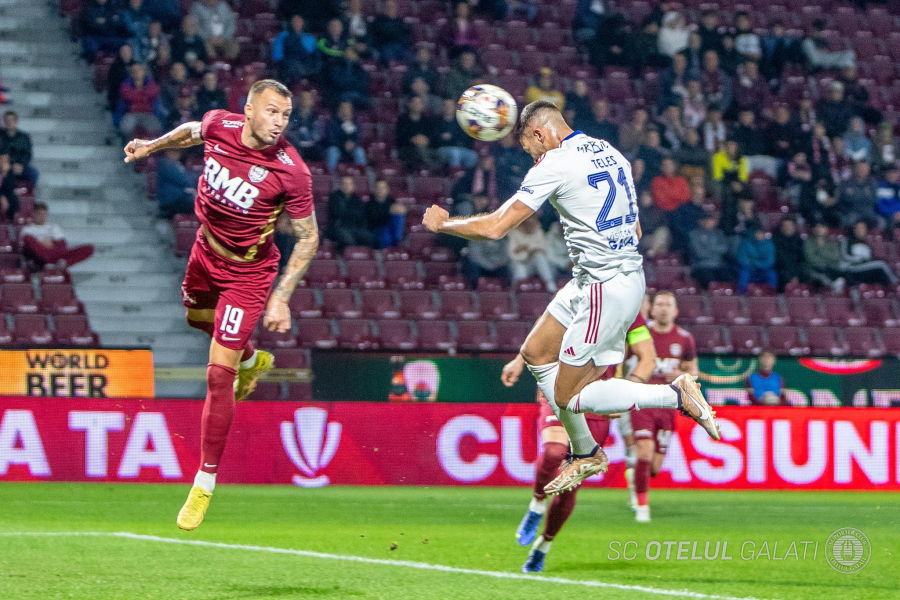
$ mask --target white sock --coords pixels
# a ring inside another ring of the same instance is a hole
[[[579,454],[590,454],[597,445],[583,415],[560,409],[555,402],[555,384],[559,369],[558,361],[550,364],[538,366],[527,365],[537,381],[539,387],[556,415],[566,430],[574,453]]]
[[[216,478],[216,474],[209,473],[202,471],[198,471],[195,477],[193,486],[201,488],[210,493],[214,492]]]
[[[635,446],[627,446],[625,450],[625,459],[627,468],[635,468],[637,460],[636,450]]]
[[[245,369],[254,366],[257,358],[258,352],[259,351],[255,350],[254,351],[250,358],[241,362],[240,367]]]
[[[532,549],[537,550],[544,553],[548,553],[552,545],[552,541],[545,541],[543,535],[542,535],[537,538],[533,544]]]
[[[546,511],[549,502],[549,498],[545,498],[542,500],[537,500],[536,498],[532,498],[529,504],[529,511],[543,515]]]
[[[599,414],[608,414],[627,411],[633,408],[639,410],[645,408],[678,408],[678,394],[669,384],[653,385],[637,383],[622,379],[610,379],[593,382],[584,387],[581,392],[568,403],[567,410],[574,412],[591,412]]]

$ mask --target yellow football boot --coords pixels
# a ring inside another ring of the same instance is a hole
[[[178,515],[177,522],[178,527],[184,530],[190,531],[196,529],[202,522],[209,505],[212,493],[205,490],[197,486],[193,486],[190,491],[187,500]]]
[[[257,350],[257,355],[256,360],[253,366],[247,368],[241,367],[238,372],[235,382],[235,397],[236,401],[242,401],[248,398],[256,387],[259,377],[273,368],[274,364],[274,357],[271,353],[261,350]]]

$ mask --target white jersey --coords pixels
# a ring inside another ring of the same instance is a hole
[[[520,201],[536,211],[548,200],[559,213],[569,254],[574,266],[572,276],[583,282],[604,282],[618,274],[636,271],[642,268],[642,258],[637,250],[638,240],[636,233],[638,209],[630,164],[622,154],[605,141],[590,137],[576,130],[563,140],[559,148],[547,152],[527,174],[513,199]]]

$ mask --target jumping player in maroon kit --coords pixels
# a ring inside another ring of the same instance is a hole
[[[653,384],[670,383],[685,372],[696,377],[699,372],[695,340],[690,333],[674,323],[678,315],[677,300],[673,293],[665,291],[655,293],[651,307],[649,330],[656,352],[656,367],[648,383]],[[649,479],[659,473],[675,423],[676,409],[647,408],[630,411],[631,425],[637,449],[637,459],[633,481],[637,499],[635,517],[637,522],[650,522],[650,514],[648,502]],[[626,359],[627,364],[634,359]]]
[[[307,269],[318,247],[318,231],[314,212],[310,171],[294,149],[282,136],[292,109],[290,90],[275,80],[259,80],[250,89],[243,115],[217,109],[206,113],[201,121],[186,123],[154,141],[134,139],[125,148],[125,162],[131,162],[157,151],[204,144],[205,168],[199,183],[194,209],[201,223],[187,267],[182,289],[188,324],[212,336],[207,373],[208,389],[201,420],[201,464],[187,499],[177,518],[178,527],[191,531],[201,524],[214,490],[216,475],[234,414],[235,401],[245,399],[255,387],[259,376],[273,366],[273,355],[255,349],[249,339],[265,308],[263,324],[270,331],[287,332],[292,328],[288,300]],[[272,240],[275,224],[282,211],[287,211],[297,241],[285,272],[270,298],[270,290],[278,272],[279,253]]]
[[[536,396],[540,406],[538,426],[540,432],[543,449],[536,466],[533,496],[526,513],[516,532],[517,541],[522,546],[533,545],[527,560],[522,568],[523,572],[539,572],[543,570],[544,561],[553,541],[575,508],[577,488],[557,495],[550,501],[544,488],[557,474],[569,451],[569,440],[565,429],[539,389]],[[638,361],[628,378],[638,382],[645,382],[656,366],[656,355],[643,315],[639,314],[627,332],[627,346]],[[602,448],[608,436],[611,415],[586,414],[587,424],[597,444]],[[501,380],[508,388],[516,383],[525,365],[523,357],[520,353],[502,369]],[[618,366],[610,366],[599,379],[610,379],[617,375]],[[542,535],[537,536],[538,526],[546,513],[546,520]]]

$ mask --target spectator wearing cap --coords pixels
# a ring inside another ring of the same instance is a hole
[[[762,56],[762,49],[760,37],[753,31],[749,15],[745,11],[740,11],[735,14],[735,48],[742,58],[746,60],[758,63]]]
[[[868,88],[858,81],[855,67],[845,67],[841,73],[841,79],[845,87],[845,95],[854,113],[863,118],[866,124],[875,126],[880,123],[882,119],[882,115],[880,111],[870,105],[870,96]]]
[[[810,65],[816,68],[842,68],[855,66],[855,52],[851,50],[832,52],[829,48],[828,40],[823,35],[825,24],[823,20],[817,19],[811,26],[809,34],[802,43],[802,49]]]
[[[703,94],[707,101],[710,110],[716,109],[720,111],[725,111],[730,107],[731,103],[733,86],[732,77],[725,72],[720,66],[719,54],[711,50],[707,50],[704,54],[702,67],[699,73],[699,77]]]
[[[723,50],[719,54],[719,62],[721,69],[731,77],[735,77],[741,64],[745,62],[743,58],[737,50],[734,34],[727,33],[722,36]]]
[[[562,112],[565,108],[565,97],[562,92],[554,88],[553,81],[553,71],[548,67],[542,67],[538,72],[536,78],[536,83],[528,88],[525,95],[525,102],[527,104],[537,101],[545,101],[553,103]]]
[[[408,59],[412,45],[411,28],[398,14],[397,0],[386,0],[383,5],[382,10],[375,18],[372,23],[370,29],[372,45],[382,62],[386,64],[392,62],[403,62]],[[430,81],[433,90],[437,88],[437,81]]]
[[[661,163],[661,171],[660,175],[652,179],[652,192],[655,205],[665,211],[673,211],[682,204],[690,200],[691,194],[687,180],[677,174],[677,164],[671,157],[665,157]]]
[[[450,70],[447,74],[444,81],[444,98],[458,100],[465,90],[469,88],[482,74],[482,69],[478,61],[476,53],[471,50],[463,50],[452,63]]]
[[[82,10],[81,17],[81,40],[83,57],[89,62],[93,62],[98,52],[103,51],[117,51],[124,44],[129,33],[123,21],[121,12],[112,0],[89,0]]]
[[[320,72],[322,65],[322,55],[318,50],[316,37],[305,31],[305,21],[301,15],[293,15],[287,28],[276,36],[272,44],[272,59],[279,77],[287,86],[292,87],[302,80],[316,75]]]
[[[299,94],[298,107],[291,114],[285,135],[306,161],[317,161],[323,158],[322,144],[325,138],[324,133],[325,128],[322,118],[315,113],[315,93],[311,90],[304,90]]]
[[[443,163],[452,168],[469,168],[474,167],[478,159],[478,155],[474,149],[474,140],[460,128],[456,118],[457,103],[450,99],[444,99],[442,116],[438,124],[436,144],[438,155]]]
[[[182,162],[180,149],[167,149],[156,163],[158,214],[162,218],[168,219],[177,214],[194,214],[194,199],[197,192],[197,184],[199,175],[189,171]]]
[[[818,118],[824,125],[827,133],[829,137],[833,137],[843,135],[849,128],[850,121],[854,115],[850,103],[846,100],[844,92],[844,85],[838,81],[833,81],[830,87],[828,99],[819,103],[815,110]]]
[[[19,203],[16,190],[15,178],[12,171],[10,157],[6,152],[0,155],[0,221],[4,220],[10,223],[14,222],[15,216],[19,209]]]
[[[399,245],[404,238],[406,209],[404,205],[397,203],[390,193],[388,182],[382,178],[375,182],[374,192],[365,206],[365,213],[368,229],[374,233],[376,240],[376,248],[382,249]]]
[[[47,204],[38,201],[34,209],[33,223],[23,227],[21,231],[22,252],[24,257],[34,262],[38,268],[55,268],[64,269],[87,259],[93,255],[94,249],[92,245],[69,247],[62,229],[56,224],[48,223],[49,212]]]
[[[619,148],[619,130],[616,124],[609,120],[610,112],[608,100],[601,98],[595,100],[592,104],[592,112],[591,116],[580,128],[585,134],[598,139],[606,140],[615,147]]]
[[[587,83],[583,80],[579,79],[574,82],[572,91],[568,92],[565,96],[564,104],[565,108],[565,116],[567,123],[571,124],[575,129],[584,131],[582,125],[589,123],[592,118],[592,102],[588,92]]]
[[[131,138],[134,131],[138,126],[150,132],[160,132],[162,127],[157,114],[159,94],[159,86],[155,83],[147,72],[146,65],[139,63],[135,63],[129,68],[130,76],[122,85],[120,92],[119,129],[126,138]]]
[[[738,293],[744,294],[749,283],[765,283],[776,289],[778,282],[778,278],[775,269],[775,247],[770,235],[769,236],[757,221],[748,225],[741,237],[737,249],[735,258],[738,268]]]
[[[673,58],[678,54],[687,48],[690,31],[687,26],[684,16],[675,11],[666,12],[662,19],[662,25],[659,31],[658,38],[658,50],[660,54]]]
[[[467,2],[460,2],[455,5],[453,18],[448,21],[439,34],[439,44],[446,48],[450,59],[455,58],[467,50],[475,51],[480,45],[480,38],[470,17],[471,7]]]
[[[798,283],[806,280],[804,255],[803,250],[803,240],[797,230],[796,220],[790,216],[784,217],[773,235],[772,240],[775,252],[775,259],[774,268],[778,277],[778,290],[783,293],[785,286],[789,283]]]
[[[855,116],[851,118],[849,129],[843,136],[844,144],[844,153],[851,159],[855,161],[868,160],[871,154],[871,142],[865,134],[865,124],[861,117]]]
[[[236,15],[224,0],[196,0],[191,7],[190,14],[197,19],[200,35],[205,43],[208,56],[215,60],[232,60],[237,57],[241,47],[235,38],[236,30]]]
[[[771,23],[770,30],[762,40],[762,50],[761,71],[766,79],[777,86],[780,82],[785,65],[789,62],[800,62],[799,47],[796,40],[787,35],[783,22],[778,19]]]
[[[883,217],[892,229],[900,228],[900,165],[896,162],[892,162],[885,170],[882,178],[879,182],[877,192],[878,197],[877,208],[878,214]]]
[[[863,160],[855,163],[853,171],[853,177],[838,188],[836,209],[843,225],[849,227],[861,220],[870,223],[877,223],[876,209],[878,198],[877,185],[870,173],[870,166],[867,161]]]
[[[734,277],[733,271],[727,260],[728,255],[731,245],[724,232],[718,228],[718,218],[714,212],[706,212],[701,219],[698,228],[691,232],[689,240],[689,253],[691,269],[691,276],[703,289],[707,289],[711,281],[733,281]]]
[[[38,172],[31,163],[32,159],[32,143],[29,134],[19,129],[18,124],[19,120],[18,115],[15,111],[9,110],[3,114],[4,131],[0,132],[0,154],[9,155],[12,174],[14,178],[20,178],[29,181],[32,185],[36,183],[38,176]]]
[[[203,114],[211,110],[222,109],[228,109],[228,99],[225,93],[218,85],[218,77],[215,71],[210,70],[203,74],[201,87],[196,94],[197,112]]]
[[[532,214],[515,229],[509,232],[508,239],[509,264],[514,284],[533,275],[540,277],[548,291],[557,292],[554,270],[547,259],[547,244],[544,232],[536,214]]]
[[[208,60],[206,45],[200,34],[196,18],[191,15],[187,15],[182,19],[180,31],[172,39],[172,60],[186,65],[193,76],[199,76],[205,71]]]
[[[367,157],[359,142],[360,130],[359,124],[355,118],[353,104],[347,100],[339,104],[336,113],[327,124],[325,129],[326,165],[330,173],[334,172],[339,162],[352,162],[357,165],[364,167],[367,163]]]
[[[806,215],[809,209],[807,207],[816,202],[815,193],[815,179],[812,165],[808,161],[806,153],[802,151],[798,151],[787,164],[787,180],[785,184],[786,191],[794,206],[800,206],[801,214]]]

